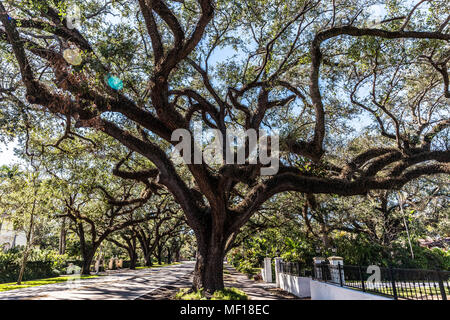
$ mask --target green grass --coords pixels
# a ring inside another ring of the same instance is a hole
[[[59,283],[66,282],[69,280],[74,279],[79,277],[72,275],[68,276],[66,276],[51,278],[35,280],[27,281],[23,281],[21,285],[17,285],[16,283],[6,283],[0,284],[0,292],[8,291],[12,290],[32,287]],[[78,279],[84,280],[85,279],[89,279],[96,278],[99,276],[91,275],[83,275]]]
[[[427,295],[431,301],[431,297],[434,297],[436,299],[441,296],[440,288],[436,287],[425,287],[427,288],[422,287],[410,288],[401,286],[401,284],[397,283],[396,288],[397,294],[399,298],[406,298],[413,299],[421,295],[424,299]],[[376,287],[371,289],[367,289],[365,292],[380,295],[386,295],[393,296],[393,291],[392,287],[385,286],[383,287]],[[450,289],[447,287],[445,287],[445,290],[447,297],[450,293]],[[363,290],[359,288],[351,287],[350,288],[355,290],[362,291]],[[346,281],[347,284],[351,284],[355,285],[356,282]],[[386,284],[390,285],[390,282],[386,282]]]
[[[248,296],[243,291],[236,288],[226,288],[223,290],[217,291],[211,296],[210,300],[248,300]],[[180,290],[175,296],[174,300],[209,300],[205,295],[202,290],[195,292],[188,288]]]
[[[154,264],[151,266],[146,266],[136,267],[137,270],[146,269],[156,268],[163,267],[171,266],[180,264],[180,262],[176,262],[169,264],[165,263],[161,264]]]

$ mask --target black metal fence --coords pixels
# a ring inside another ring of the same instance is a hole
[[[314,265],[313,271],[313,279],[336,284],[341,286],[394,298],[395,299],[418,300],[446,300],[449,295],[450,285],[450,271],[411,269],[388,268],[373,266],[332,265],[324,263]]]
[[[311,277],[312,275],[312,269],[302,268],[300,263],[296,262],[280,262],[280,272],[286,274],[294,276],[303,277]]]

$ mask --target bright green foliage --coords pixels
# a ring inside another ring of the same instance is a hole
[[[80,276],[75,276],[71,275],[73,276],[66,276],[53,278],[43,279],[31,281],[25,281],[20,285],[15,284],[17,283],[8,283],[0,284],[0,292],[26,288],[45,285],[61,283],[67,282],[67,281],[75,279],[80,280],[96,278],[99,276],[88,276],[84,275]]]
[[[31,280],[60,275],[65,273],[67,265],[68,255],[59,255],[57,252],[49,250],[41,250],[34,246],[29,252],[28,261],[25,268],[24,280]],[[4,252],[0,251],[0,283],[11,282],[17,280],[20,268],[21,262],[23,258],[24,250],[19,248],[14,248]]]
[[[236,288],[226,288],[219,291],[214,292],[214,293],[210,298],[210,300],[248,300],[248,296],[243,291]],[[174,299],[177,300],[208,300],[208,299],[203,292],[203,290],[199,290],[194,293],[191,289],[185,288],[187,289],[182,289],[175,295]]]

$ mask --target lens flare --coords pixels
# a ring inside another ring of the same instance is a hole
[[[123,89],[123,81],[117,77],[115,76],[110,76],[112,75],[108,76],[108,85],[113,89],[118,91],[119,90]]]
[[[77,66],[81,64],[83,60],[82,59],[81,53],[79,49],[66,49],[65,51],[64,49],[63,55],[64,59],[70,64]]]

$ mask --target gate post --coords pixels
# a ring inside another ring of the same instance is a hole
[[[278,257],[276,257],[275,260],[275,270],[276,286],[279,287],[280,287],[280,263],[282,262],[282,258]]]
[[[338,284],[343,285],[345,285],[345,280],[343,264],[343,258],[341,257],[333,256],[328,258],[328,259],[330,263],[330,271],[331,281]]]
[[[323,280],[322,270],[321,268],[321,264],[326,261],[326,258],[320,257],[315,257],[313,258],[314,270],[314,276],[316,280]]]
[[[263,268],[264,279],[262,279],[266,282],[271,283],[273,282],[272,275],[272,259],[270,258],[265,258],[264,261],[264,270]]]

